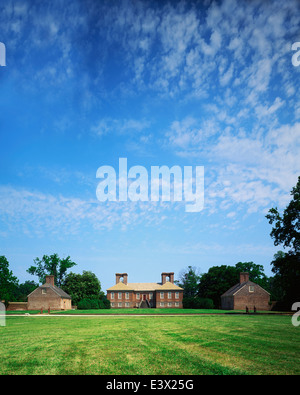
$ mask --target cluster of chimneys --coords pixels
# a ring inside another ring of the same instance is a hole
[[[166,283],[168,281],[174,284],[174,272],[167,272],[169,273],[163,272],[161,275],[162,281],[162,285]],[[116,284],[118,284],[123,278],[123,282],[126,286],[127,284],[128,273],[116,273]]]
[[[163,272],[161,275],[162,281],[162,285],[166,283],[168,281],[174,284],[174,272]],[[128,274],[126,273],[116,273],[116,284],[118,284],[123,278],[123,282],[126,286],[127,282]],[[249,281],[249,273],[247,272],[241,272],[240,275],[240,284],[244,283]],[[54,280],[55,276],[53,275],[47,275],[46,278],[46,284],[50,284],[50,285],[54,286]]]
[[[162,281],[161,279],[162,285],[164,284],[168,281],[172,283],[173,285],[174,281],[174,272],[167,272],[169,273],[163,272],[161,275]],[[126,286],[127,284],[128,274],[126,273],[116,273],[116,284],[118,284],[123,278],[123,282]],[[244,283],[249,281],[249,273],[247,272],[241,272],[240,275],[240,284]],[[53,277],[53,286],[54,284],[54,276],[47,276],[46,279],[46,283],[47,281],[47,277]]]

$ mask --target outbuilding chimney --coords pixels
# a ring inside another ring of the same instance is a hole
[[[243,282],[248,282],[249,280],[249,273],[247,272],[241,272],[240,275],[240,284],[245,283]]]
[[[54,282],[55,276],[53,275],[47,275],[46,278],[46,284],[50,284],[50,285],[54,286]]]

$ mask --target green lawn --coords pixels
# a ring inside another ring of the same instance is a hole
[[[0,374],[131,374],[135,375],[144,374],[166,375],[177,374],[300,374],[300,327],[293,327],[290,316],[262,315],[208,315],[177,317],[166,316],[148,317],[121,316],[99,317],[46,317],[16,317],[6,316],[6,327],[0,327]]]
[[[190,314],[228,314],[245,313],[245,311],[239,310],[229,310],[207,309],[186,309],[166,308],[160,309],[156,308],[152,309],[147,308],[143,309],[131,309],[129,308],[125,309],[101,309],[79,310],[53,311],[49,312],[52,314],[83,315],[81,314],[88,315],[125,315],[161,315],[170,314],[175,315]],[[13,315],[18,314],[23,315],[27,313],[32,314],[40,314],[40,310],[33,310],[31,311],[7,311],[6,314],[9,315]],[[258,312],[256,313],[266,313],[277,314],[277,312],[267,311]],[[48,310],[43,310],[43,314],[48,314]],[[250,311],[252,313],[254,312]]]
[[[204,314],[221,313],[230,312],[228,311],[213,309],[188,309],[166,308],[161,309],[157,308],[148,309],[150,308],[127,308],[125,309],[101,309],[95,310],[97,309],[85,310],[71,310],[56,312],[52,313],[73,314],[92,314],[117,315],[122,314],[122,315],[126,314],[131,315],[154,315],[152,314],[158,315],[173,314],[171,315],[178,314]]]

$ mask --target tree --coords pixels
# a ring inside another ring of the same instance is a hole
[[[38,287],[38,284],[33,281],[28,281],[28,280],[23,283],[19,285],[18,286],[16,292],[16,300],[26,302],[27,300],[27,296]]]
[[[6,304],[8,301],[12,301],[16,298],[15,297],[16,290],[18,286],[18,281],[17,277],[13,276],[13,274],[11,270],[9,270],[9,263],[6,257],[4,256],[0,256],[0,301],[5,300]]]
[[[200,280],[200,276],[197,272],[197,268],[190,266],[188,266],[184,271],[180,273],[179,278],[180,279],[175,281],[176,284],[184,289],[183,293],[183,297],[194,297],[197,295],[199,280]]]
[[[277,207],[269,209],[269,213],[266,217],[271,225],[274,223],[270,236],[274,239],[274,245],[276,246],[281,244],[285,247],[292,247],[295,253],[300,253],[300,177],[299,175],[297,185],[292,189],[291,194],[293,197],[292,199],[284,211],[282,217],[279,213]]]
[[[238,262],[235,266],[239,275],[240,272],[248,272],[250,281],[252,281],[268,291],[268,277],[266,276],[264,272],[264,267],[261,265],[253,263],[255,262],[249,261],[251,262]]]
[[[32,266],[26,271],[31,274],[38,276],[40,283],[45,283],[45,279],[46,275],[55,275],[55,285],[60,286],[63,282],[66,275],[66,271],[77,264],[71,260],[69,255],[67,258],[61,259],[56,253],[50,256],[44,255],[41,259],[37,258],[33,260],[36,266]]]
[[[281,296],[280,300],[276,308],[280,310],[290,310],[293,303],[299,301],[300,301],[300,253],[297,254],[290,251],[287,253],[279,251],[274,255],[274,258],[271,263],[273,266],[272,270],[275,274],[274,278],[274,282],[278,289],[278,293],[280,292]]]
[[[292,199],[285,209],[282,216],[281,216],[276,208],[269,209],[269,213],[266,217],[271,225],[275,224],[270,234],[273,239],[276,246],[282,244],[283,248],[290,247],[291,249],[287,253],[279,251],[274,255],[274,259],[271,263],[272,267],[272,271],[275,275],[272,285],[277,287],[281,296],[281,300],[276,307],[278,309],[290,310],[293,303],[300,300],[300,177],[299,175],[297,185],[291,190]]]
[[[215,307],[219,308],[220,304],[220,296],[231,287],[239,281],[239,274],[237,269],[232,266],[223,265],[219,266],[215,266],[210,268],[207,273],[201,275],[201,276],[198,288],[198,296],[204,298],[209,298],[213,300]]]
[[[62,289],[70,295],[72,299],[73,304],[77,305],[81,300],[86,299],[103,299],[104,294],[101,290],[101,284],[99,280],[94,273],[84,270],[82,274],[77,274],[70,272],[66,277],[62,285]]]

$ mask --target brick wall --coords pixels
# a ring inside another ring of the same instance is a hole
[[[171,290],[173,291],[162,291],[163,295],[161,295],[160,291],[131,291],[127,292],[123,291],[115,291],[117,292],[109,291],[107,292],[107,296],[108,300],[110,300],[112,308],[130,308],[139,307],[143,300],[147,300],[152,308],[182,308],[182,304],[183,292],[181,291],[178,292],[178,297],[175,296],[177,291]]]
[[[18,310],[23,311],[27,310],[27,302],[9,302],[8,304],[7,311],[16,311]]]
[[[183,291],[169,290],[170,291],[166,290],[162,291],[157,291],[156,294],[156,307],[159,308],[182,308]]]
[[[255,305],[257,310],[269,310],[270,308],[269,302],[270,298],[269,294],[259,286],[253,283],[248,284],[239,291],[234,296],[234,310],[245,310],[247,305],[248,309],[253,309]]]
[[[28,297],[28,304],[27,306],[28,310],[38,310],[42,309],[46,310],[50,307],[51,310],[58,310],[71,309],[71,299],[63,298],[58,295],[49,287],[39,287],[33,292]]]

